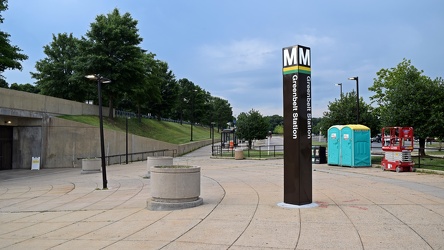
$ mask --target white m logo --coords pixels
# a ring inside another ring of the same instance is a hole
[[[293,47],[289,48],[284,48],[283,53],[283,67],[291,66],[296,65],[302,65],[310,67],[311,65],[310,50],[311,49],[298,46]]]
[[[310,66],[311,62],[310,57],[310,49],[306,48],[304,52],[304,48],[300,47],[299,48],[299,65]]]
[[[288,49],[284,49],[283,54],[283,58],[284,62],[283,63],[283,67],[286,67],[292,65],[297,65],[297,61],[296,47],[292,47],[294,48],[291,48],[291,53],[289,53],[289,47]]]

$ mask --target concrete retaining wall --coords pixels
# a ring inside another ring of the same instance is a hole
[[[46,150],[42,162],[42,168],[77,167],[81,168],[81,160],[78,158],[84,158],[101,157],[100,146],[99,128],[85,124],[71,121],[55,117],[51,117],[47,127],[43,129],[48,131],[42,141],[46,141]],[[203,146],[211,144],[211,140],[200,141],[179,145],[163,142],[135,135],[128,135],[128,154],[134,153],[165,149],[174,150],[180,155],[194,150]],[[126,133],[112,130],[104,129],[105,152],[106,156],[110,155],[125,154],[126,150]],[[110,162],[112,164],[117,163],[118,159],[115,159]]]
[[[80,158],[100,157],[100,147],[99,128],[55,117],[61,115],[98,115],[99,111],[98,106],[47,96],[20,91],[0,88],[0,125],[13,127],[13,148],[12,169],[31,169],[32,157],[40,157],[40,168],[82,167]],[[129,153],[135,153],[165,149],[177,151],[176,156],[184,154],[211,143],[211,140],[193,142],[181,145],[172,144],[134,135],[129,135]],[[126,133],[104,129],[106,155],[126,154]],[[109,111],[108,107],[103,107],[103,115],[108,116]],[[116,163],[120,159],[114,158],[109,161],[110,165]]]
[[[98,106],[79,102],[72,101],[54,97],[13,90],[4,88],[0,88],[0,107],[4,107],[7,109],[1,109],[0,115],[20,116],[25,117],[29,117],[29,113],[36,112],[40,112],[59,115],[98,115]],[[108,117],[109,110],[107,107],[103,107],[103,115]],[[25,112],[25,115],[19,115],[20,110],[21,111]]]

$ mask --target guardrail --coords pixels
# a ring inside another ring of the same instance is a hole
[[[177,156],[177,151],[175,148],[174,150],[168,149],[161,149],[163,150],[158,150],[148,151],[133,153],[123,154],[111,155],[105,156],[107,165],[117,164],[121,164],[126,161],[126,157],[128,156],[128,162],[144,161],[149,156],[170,156],[174,157]],[[79,160],[84,159],[87,157],[82,157],[84,158],[76,158]],[[92,157],[95,158],[100,158],[100,156],[96,156],[98,157]],[[123,157],[123,162],[122,160]]]

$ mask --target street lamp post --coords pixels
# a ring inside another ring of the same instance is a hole
[[[102,104],[101,87],[102,83],[109,83],[112,81],[97,74],[95,75],[89,75],[85,76],[87,79],[97,81],[98,85],[98,90],[99,110],[100,134],[101,154],[102,175],[103,185],[103,189],[107,189],[106,165],[105,158],[104,140],[103,123],[102,108]]]
[[[191,98],[192,109],[191,116],[191,136],[190,141],[193,141],[193,131],[194,115],[194,107],[195,97],[197,90],[195,89],[192,97]]]
[[[128,164],[128,123],[129,117],[126,117],[126,164]]]
[[[211,152],[213,157],[214,147],[214,128],[215,122],[211,122],[211,130],[210,130],[212,141],[212,150]]]
[[[340,86],[340,99],[342,99],[342,83],[338,83],[334,85],[339,86]]]
[[[194,100],[192,100],[192,107],[191,122],[191,136],[190,141],[193,141],[193,131],[194,115]]]
[[[354,76],[356,77],[349,77],[348,80],[354,80],[356,81],[356,85],[357,101],[357,124],[359,124],[359,87],[358,76]]]

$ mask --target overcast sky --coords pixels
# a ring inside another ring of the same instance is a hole
[[[9,33],[11,43],[22,49],[30,58],[22,63],[23,71],[6,71],[4,75],[8,83],[35,83],[28,72],[35,72],[35,62],[44,58],[43,47],[52,41],[52,34],[71,33],[78,38],[85,35],[97,15],[107,14],[117,7],[121,13],[129,12],[134,20],[138,20],[139,33],[143,40],[141,47],[156,54],[158,59],[168,62],[177,79],[187,78],[213,95],[227,99],[233,108],[234,115],[254,109],[265,115],[283,115],[282,70],[282,48],[298,44],[311,47],[313,112],[314,117],[321,117],[329,102],[339,97],[339,88],[335,83],[343,83],[343,93],[350,92],[356,88],[355,81],[346,80],[352,76],[359,76],[359,93],[368,104],[372,92],[367,91],[379,69],[395,67],[405,58],[411,60],[413,65],[432,78],[444,77],[444,0],[410,1],[364,0],[310,1],[288,0],[225,0],[221,1],[197,0],[9,0],[9,9],[2,13],[5,19],[0,29]]]

